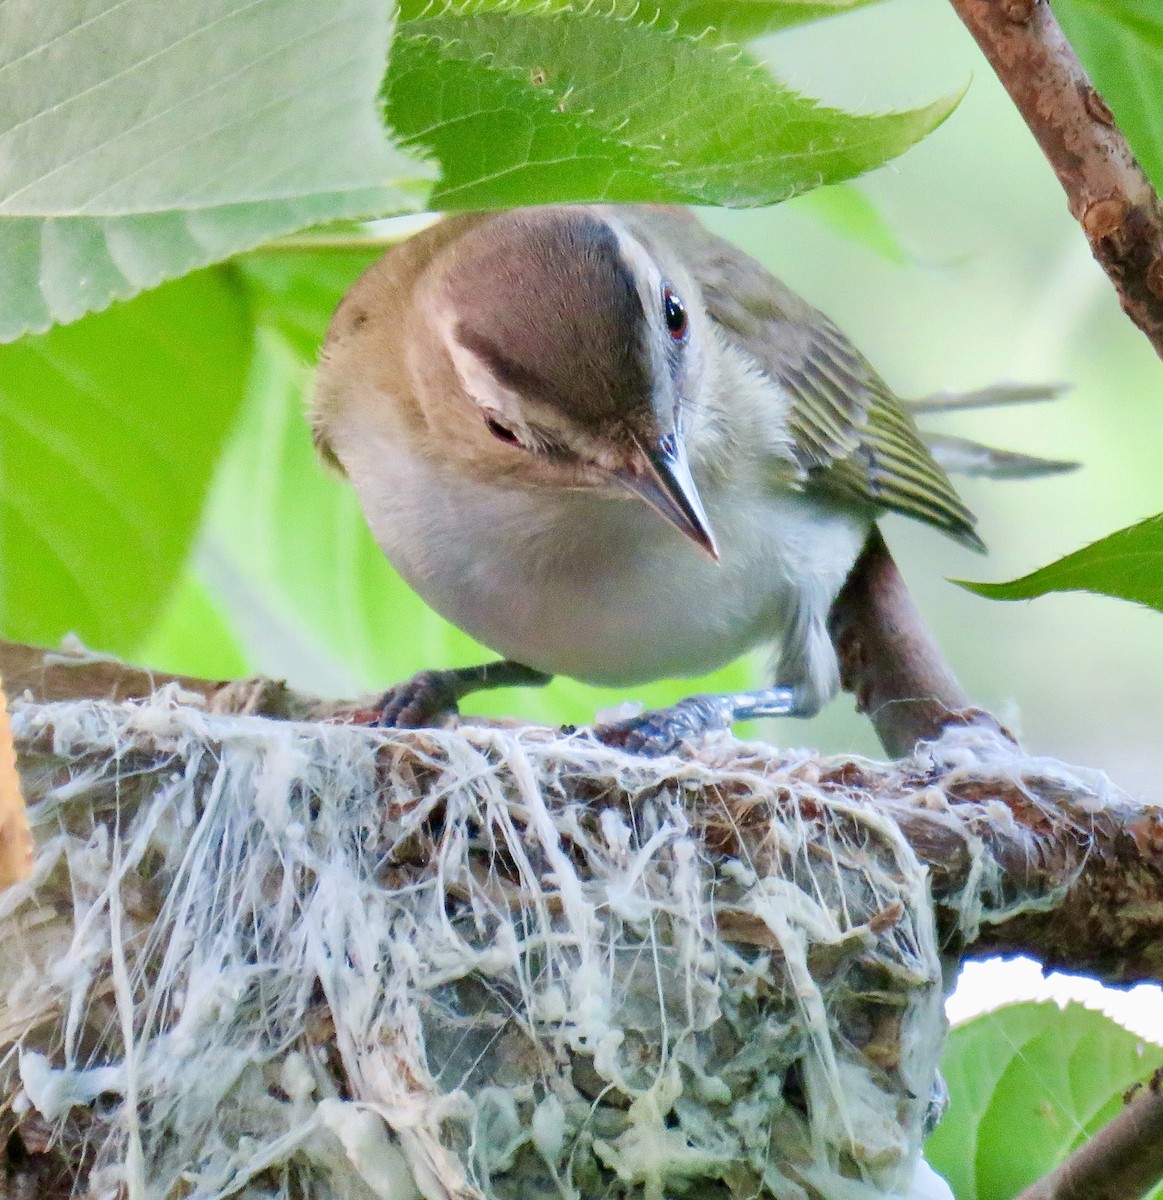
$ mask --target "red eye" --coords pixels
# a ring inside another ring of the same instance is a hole
[[[508,427],[492,417],[485,417],[486,426],[490,433],[500,441],[513,446],[521,446],[520,438]]]
[[[686,337],[688,329],[688,319],[686,309],[678,295],[669,288],[664,289],[663,301],[664,317],[667,328],[672,338],[676,341],[681,341]]]

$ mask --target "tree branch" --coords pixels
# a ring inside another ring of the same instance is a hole
[[[934,739],[949,725],[979,724],[1004,733],[993,716],[972,706],[913,601],[878,529],[874,529],[829,615],[829,631],[839,659],[843,688],[856,696],[858,710],[868,715],[887,753],[894,758],[909,754],[919,742]]]
[[[1163,358],[1163,206],[1115,122],[1112,112],[1091,83],[1046,0],[950,0],[1032,131],[1065,191],[1071,213],[1080,222],[1095,257],[1113,282],[1123,308]],[[1163,1176],[1163,1098],[1158,1074],[1116,1117],[1049,1175],[1021,1193],[1020,1200],[1137,1200]],[[1125,902],[1117,869],[1094,874],[1084,867],[1054,913],[1025,913],[994,927],[1000,950],[1022,950],[1037,942],[1044,965],[1070,966],[1074,948],[1061,937],[1120,938]],[[1119,831],[1109,826],[1110,812],[1094,812],[1094,823],[1108,826],[1093,843],[1128,869],[1121,882],[1130,883],[1138,872],[1128,859],[1154,860],[1153,878],[1138,901],[1163,910],[1158,875],[1163,828],[1154,809],[1146,826],[1132,820]],[[1133,950],[1125,944],[1112,955],[1159,957],[1143,944]],[[1040,848],[1053,856],[1067,844],[1052,838]],[[1112,961],[1113,977],[1122,969]]]
[[[1095,257],[1114,284],[1125,312],[1149,339],[1159,355],[1163,358],[1163,208],[1148,178],[1137,163],[1110,110],[1091,83],[1046,0],[950,0],[1028,124],[1065,190],[1072,215],[1081,223]]]
[[[40,704],[83,699],[98,699],[115,702],[146,699],[163,686],[173,684],[192,697],[200,697],[212,712],[260,715],[279,719],[328,720],[352,705],[328,702],[290,690],[284,682],[259,678],[235,681],[210,680],[152,670],[127,664],[111,656],[90,652],[78,643],[55,651],[31,645],[0,640],[0,678],[9,697],[30,699]]]
[[[889,764],[848,757],[794,759],[754,745],[723,743],[690,751],[690,760],[726,772],[745,770],[758,779],[789,771],[812,775],[814,801],[870,798],[897,823],[930,874],[942,939],[949,951],[967,957],[1026,953],[1051,966],[1088,974],[1111,983],[1163,982],[1163,811],[1126,798],[1100,775],[1025,754],[984,712],[946,707],[944,702],[894,703],[899,696],[919,696],[944,665],[903,589],[882,542],[870,549],[842,607],[850,636],[864,638],[859,674],[868,684],[873,713],[903,745],[915,736],[939,737],[947,724],[944,743]],[[227,684],[140,672],[111,661],[74,658],[0,642],[0,675],[21,680],[26,699],[145,698],[164,683],[175,683],[216,711],[330,720],[347,718],[358,705],[322,702],[294,693],[278,682],[259,680]],[[573,773],[569,799],[618,795],[621,752],[593,749],[588,775]],[[732,826],[732,845],[720,848],[744,860],[762,854],[767,827],[752,806]],[[22,755],[45,755],[52,747],[51,724],[35,743],[17,743]],[[671,786],[683,770],[671,760],[657,760],[657,786]],[[702,798],[692,794],[692,810],[718,811],[723,803],[712,786]],[[897,665],[888,676],[903,692],[877,682],[875,667],[882,659]],[[873,638],[873,613],[894,619],[883,640]],[[885,583],[859,599],[862,578]],[[915,669],[910,669],[904,646],[919,647]],[[163,746],[158,748],[159,770],[173,770]],[[563,738],[562,755],[573,753]]]
[[[830,613],[830,632],[840,660],[843,686],[856,695],[859,710],[868,714],[888,754],[902,759],[950,728],[964,725],[976,762],[939,787],[959,824],[931,820],[926,810],[894,805],[912,790],[919,795],[927,785],[924,770],[912,774],[893,797],[865,768],[851,763],[845,777],[850,786],[893,805],[893,813],[920,858],[929,865],[946,939],[960,940],[956,906],[966,880],[981,865],[973,860],[978,840],[1000,872],[998,912],[1005,908],[1002,893],[1017,897],[1061,895],[1055,904],[1015,909],[976,930],[964,955],[1029,954],[1048,967],[1084,972],[1114,984],[1163,979],[1163,823],[1159,809],[1126,807],[1113,788],[1101,799],[1077,780],[1065,785],[1052,762],[1029,758],[989,712],[969,706],[966,696],[908,592],[880,534],[874,531]],[[1004,811],[1014,816],[1014,823],[999,820]]]
[[[1157,1072],[1150,1081],[1135,1091],[1122,1111],[1047,1176],[1022,1192],[1016,1200],[1139,1200],[1163,1175],[1163,1073]]]
[[[843,683],[869,715],[888,753],[902,762],[885,765],[845,758],[819,760],[822,784],[837,800],[853,795],[872,797],[891,814],[930,873],[943,938],[949,949],[967,957],[1025,953],[1050,966],[1084,973],[1111,983],[1163,982],[1163,810],[1132,802],[1100,776],[1026,754],[988,712],[972,708],[916,607],[879,533],[874,531],[830,614],[830,631],[840,659]],[[224,683],[148,672],[84,652],[56,653],[0,641],[0,673],[13,691],[42,703],[64,699],[143,699],[168,682],[201,699],[211,711],[316,721],[351,719],[361,701],[328,702],[295,693],[280,682],[262,679]],[[955,764],[943,764],[919,744],[943,736],[961,739]],[[775,750],[760,762],[752,747],[746,762],[765,774],[783,762]],[[609,777],[592,785],[602,793],[617,789],[616,753],[609,759]],[[739,854],[757,853],[756,846],[740,846]]]

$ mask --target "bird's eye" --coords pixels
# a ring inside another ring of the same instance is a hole
[[[509,445],[521,447],[522,443],[517,435],[512,429],[493,417],[487,416],[485,420],[486,426],[490,433],[499,440]]]
[[[686,310],[681,299],[674,291],[668,287],[664,290],[663,299],[663,307],[665,323],[672,338],[676,341],[684,340],[688,331],[688,319]]]

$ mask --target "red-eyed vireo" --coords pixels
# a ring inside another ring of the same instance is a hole
[[[383,713],[386,723],[422,724],[477,687],[541,682],[558,673],[600,685],[623,685],[708,672],[760,645],[780,646],[773,687],[742,695],[692,698],[669,710],[636,717],[621,738],[640,749],[661,750],[700,728],[752,717],[814,713],[838,690],[838,666],[826,626],[828,613],[878,515],[889,509],[915,517],[978,549],[974,520],[920,436],[909,412],[839,329],[750,258],[680,209],[613,206],[528,209],[446,218],[388,252],[350,289],[333,318],[322,355],[312,417],[318,447],[352,480],[374,535],[392,564],[430,605],[506,660],[476,669],[427,672],[387,694]]]

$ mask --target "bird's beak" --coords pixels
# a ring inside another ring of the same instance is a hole
[[[715,561],[719,561],[719,554],[711,528],[695,483],[691,475],[685,450],[680,439],[674,434],[667,434],[649,448],[639,445],[627,464],[614,472],[618,481],[693,541]]]

